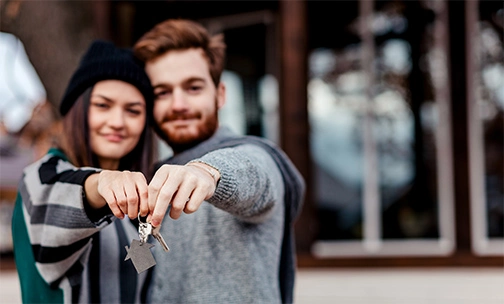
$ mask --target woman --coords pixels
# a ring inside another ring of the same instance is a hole
[[[148,78],[129,50],[119,49],[109,42],[95,41],[86,52],[77,70],[72,77],[59,108],[63,122],[62,141],[41,159],[26,168],[18,189],[18,195],[13,217],[14,254],[21,285],[23,303],[106,303],[141,302],[141,291],[145,281],[146,273],[137,274],[131,262],[124,260],[127,253],[125,248],[134,238],[138,240],[138,231],[130,220],[136,218],[140,209],[143,216],[148,213],[146,180],[142,172],[147,175],[152,159],[152,138],[147,122],[152,106],[152,88]]]

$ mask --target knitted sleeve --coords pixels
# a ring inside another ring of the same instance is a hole
[[[284,185],[280,171],[273,159],[264,149],[256,145],[246,144],[230,148],[220,149],[206,154],[197,160],[207,163],[219,170],[221,176],[215,194],[207,201],[215,206],[230,213],[247,222],[254,223],[259,223],[267,220],[273,211],[276,204],[283,204]]]
[[[83,260],[91,244],[91,236],[102,228],[111,223],[113,216],[108,212],[99,219],[92,219],[86,211],[83,185],[86,178],[97,171],[97,169],[87,168],[77,168],[60,156],[48,154],[40,160],[25,168],[23,177],[20,182],[18,188],[23,204],[23,212],[36,265],[41,275],[49,284],[55,283],[64,276],[67,271]]]

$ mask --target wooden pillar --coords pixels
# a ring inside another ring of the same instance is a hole
[[[316,232],[314,214],[315,206],[312,205],[311,192],[311,176],[310,171],[311,165],[310,150],[308,138],[307,87],[307,27],[306,2],[302,0],[298,1],[281,0],[280,5],[280,33],[281,37],[280,46],[280,138],[281,146],[291,159],[305,179],[307,186],[305,201],[301,215],[296,224],[296,241],[298,252],[308,253]]]
[[[93,30],[95,38],[107,40],[111,40],[111,30],[110,26],[111,10],[111,4],[108,0],[106,1],[94,1],[91,3],[94,22],[93,23]]]
[[[468,136],[467,129],[467,110],[466,103],[468,99],[467,91],[465,89],[468,85],[466,77],[467,73],[466,38],[464,29],[466,25],[465,10],[465,1],[448,1],[449,21],[450,52],[448,56],[450,61],[450,72],[449,76],[452,83],[451,87],[453,122],[452,120],[454,180],[455,198],[456,240],[457,252],[470,252],[471,248],[470,214],[469,166],[469,160],[467,140]]]

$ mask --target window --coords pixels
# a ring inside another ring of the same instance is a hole
[[[315,256],[324,257],[448,255],[454,250],[454,229],[449,81],[447,72],[447,21],[445,1],[360,1],[356,15],[332,39],[339,39],[338,44],[325,48],[322,42],[309,54],[308,106],[311,149],[314,164],[313,183],[320,227],[320,233],[312,249]]]
[[[472,240],[473,251],[478,255],[502,255],[504,251],[504,124],[504,50],[502,37],[504,13],[502,3],[483,1],[470,1],[466,3],[467,23],[467,37],[469,49],[467,59],[469,72],[468,81],[468,109],[470,168]]]

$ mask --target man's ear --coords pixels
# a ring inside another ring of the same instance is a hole
[[[222,82],[220,82],[217,88],[217,93],[216,91],[217,99],[217,107],[218,109],[222,108],[225,104],[226,100],[226,91],[225,84]]]

